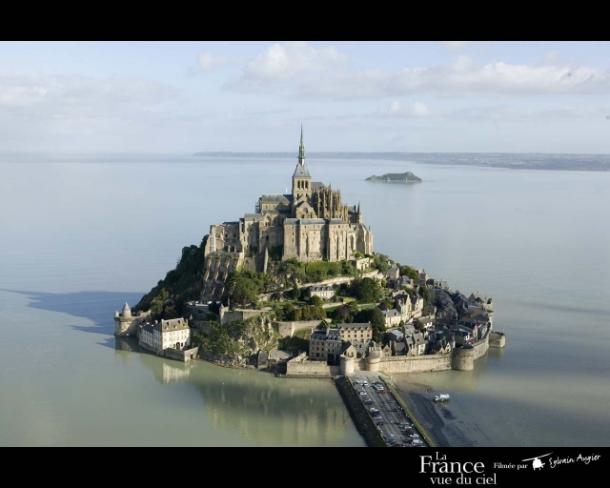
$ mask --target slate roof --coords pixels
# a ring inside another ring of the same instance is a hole
[[[305,164],[299,164],[301,163],[297,164],[294,172],[293,177],[304,177],[311,178],[310,174]]]

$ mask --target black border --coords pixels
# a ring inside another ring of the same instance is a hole
[[[3,19],[0,40],[121,40],[172,40],[179,41],[212,40],[315,40],[319,41],[358,40],[524,40],[610,40],[610,31],[601,3],[590,7],[570,4],[510,3],[489,2],[477,4],[434,2],[356,2],[332,4],[328,2],[242,3],[238,2],[160,3],[137,4],[119,3],[78,4],[63,6],[55,4],[31,5],[11,5],[12,11]]]

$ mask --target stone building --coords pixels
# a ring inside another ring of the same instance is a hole
[[[355,268],[359,271],[364,271],[370,268],[371,266],[371,259],[368,257],[364,257],[362,258],[358,258],[353,261]]]
[[[159,322],[142,324],[139,326],[138,339],[139,344],[144,348],[157,354],[161,354],[168,349],[174,349],[180,351],[186,348],[190,345],[190,329],[184,318],[177,318],[176,319],[162,320]]]
[[[382,313],[386,329],[389,328],[399,326],[404,320],[403,316],[399,310],[392,308],[393,309],[383,310]]]
[[[342,342],[339,329],[333,329],[326,327],[327,328],[315,330],[310,337],[309,344],[309,358],[312,360],[334,362],[338,361],[342,351]]]
[[[316,296],[322,299],[327,300],[333,298],[335,295],[335,290],[332,285],[316,285],[309,287],[308,292],[310,297]]]
[[[342,340],[347,342],[358,343],[367,343],[372,340],[373,334],[372,326],[369,321],[366,323],[342,323],[337,325]]]
[[[316,361],[327,361],[330,363],[337,363],[341,355],[345,353],[346,349],[351,347],[359,355],[364,356],[369,343],[372,341],[372,327],[370,323],[339,323],[336,328],[331,328],[327,327],[313,331],[309,341],[309,359]]]
[[[340,192],[320,182],[313,181],[305,161],[305,153],[302,129],[297,163],[292,178],[292,190],[290,194],[280,195],[264,195],[260,197],[253,213],[247,214],[239,220],[211,226],[205,248],[204,287],[202,297],[204,301],[218,299],[222,295],[224,283],[228,273],[243,265],[247,269],[266,272],[269,260],[281,260],[294,259],[305,262],[324,260],[330,261],[353,260],[356,256],[373,254],[373,236],[369,227],[364,224],[360,205],[348,206],[343,203]]]

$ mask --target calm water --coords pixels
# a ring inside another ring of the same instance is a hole
[[[221,159],[192,162],[186,157],[151,162],[130,160],[46,162],[4,160],[0,167],[0,325],[3,339],[0,343],[0,444],[35,445],[181,444],[196,445],[363,445],[332,383],[320,380],[284,380],[256,372],[228,370],[202,363],[187,366],[133,351],[130,342],[117,343],[112,335],[112,313],[126,300],[133,303],[175,265],[182,246],[200,242],[210,224],[234,219],[252,210],[259,194],[284,192],[289,186],[294,160]],[[508,333],[508,348],[479,361],[475,372],[416,375],[410,379],[452,391],[455,414],[466,415],[482,434],[476,443],[504,445],[610,445],[610,217],[610,173],[530,171],[407,164],[388,161],[320,160],[309,162],[312,176],[342,189],[345,201],[362,204],[366,222],[374,228],[376,249],[420,268],[464,291],[478,290],[495,297],[495,325]],[[364,182],[365,176],[411,169],[426,182],[408,187]]]

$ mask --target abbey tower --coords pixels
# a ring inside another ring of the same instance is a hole
[[[264,195],[260,197],[253,213],[245,215],[237,221],[211,225],[205,248],[205,263],[203,300],[218,300],[224,291],[224,281],[230,272],[241,267],[264,272],[269,259],[280,260],[293,259],[306,262],[323,260],[334,261],[353,259],[357,253],[365,255],[373,253],[373,236],[369,227],[364,225],[360,206],[343,205],[340,192],[320,182],[313,182],[306,164],[302,127],[297,163],[292,176],[292,193],[287,195]]]

